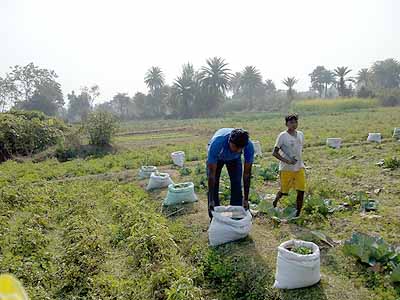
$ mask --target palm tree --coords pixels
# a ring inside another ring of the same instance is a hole
[[[346,82],[351,81],[349,82],[353,82],[354,80],[350,78],[346,78],[346,77],[352,70],[347,67],[337,67],[334,71],[334,76],[339,78],[339,81],[337,82],[339,94],[340,97],[346,96]]]
[[[244,70],[242,71],[242,75],[240,79],[240,86],[242,90],[244,95],[248,100],[248,108],[251,109],[254,107],[254,96],[256,89],[262,86],[262,76],[258,69],[257,68],[253,66],[246,66]]]
[[[368,68],[363,68],[358,72],[357,77],[357,83],[361,85],[362,86],[367,87],[368,83],[370,79],[371,75],[370,70],[369,72]]]
[[[267,92],[268,93],[272,93],[276,91],[276,87],[274,83],[271,79],[267,79],[266,81],[265,79],[265,88]]]
[[[323,66],[317,66],[309,75],[311,79],[311,84],[312,88],[318,92],[320,98],[324,96],[326,98],[327,95],[328,85],[335,83],[335,79],[333,73],[329,70],[328,70]]]
[[[193,67],[190,63],[183,65],[181,76],[177,77],[173,84],[173,98],[176,102],[175,101],[175,106],[179,114],[183,117],[190,117],[190,113],[189,109],[193,104],[195,100],[196,92],[195,72]]]
[[[293,100],[294,96],[294,92],[293,87],[298,81],[295,77],[287,77],[281,82],[288,87],[287,95],[290,100]]]
[[[240,82],[242,74],[240,72],[236,72],[235,74],[231,76],[230,83],[230,87],[232,91],[234,96],[240,94]]]
[[[161,88],[164,84],[165,81],[163,72],[162,71],[159,67],[155,66],[152,66],[147,72],[145,76],[144,81],[148,87],[152,96],[154,96],[158,95]]]
[[[230,81],[231,75],[230,70],[228,67],[228,63],[225,62],[225,60],[219,57],[215,57],[213,58],[207,59],[206,63],[207,65],[201,68],[200,77],[201,86],[207,94],[208,103],[205,107],[208,109],[216,108],[218,104],[222,99],[225,95],[230,86]]]
[[[335,80],[335,76],[333,72],[329,70],[325,70],[325,71],[322,75],[322,82],[324,86],[324,92],[325,98],[327,97],[328,89],[328,85],[334,85],[336,81]]]

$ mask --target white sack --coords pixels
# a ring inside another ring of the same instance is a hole
[[[198,199],[196,194],[195,193],[194,188],[194,184],[191,182],[187,182],[183,183],[175,184],[170,184],[168,187],[168,191],[167,196],[164,201],[163,204],[164,206],[181,204],[188,203],[196,202]]]
[[[382,143],[381,142],[381,133],[369,133],[367,140],[367,141],[372,142]]]
[[[249,233],[251,229],[252,223],[252,216],[249,210],[246,211],[242,206],[216,206],[212,212],[213,217],[210,225],[208,231],[209,238],[209,242],[211,246],[215,246],[223,244],[240,239],[245,238]],[[237,220],[232,218],[242,218]]]
[[[328,147],[339,149],[341,146],[342,139],[340,138],[327,138],[326,142],[327,146],[330,146]]]
[[[252,141],[254,149],[254,155],[257,156],[262,156],[262,150],[261,145],[259,141]]]
[[[139,171],[139,175],[140,179],[150,178],[150,177],[153,172],[157,172],[157,167],[153,166],[142,166]]]
[[[161,173],[155,172],[151,174],[147,188],[147,190],[151,190],[156,189],[167,187],[171,184],[173,184],[173,182],[168,173]]]
[[[182,151],[177,151],[172,153],[171,152],[171,157],[173,161],[174,164],[180,167],[183,167],[184,165],[185,157],[185,153]]]
[[[320,251],[318,246],[311,242],[296,240],[290,240],[281,244],[278,248],[277,264],[274,287],[281,289],[293,289],[306,287],[314,285],[320,281]],[[308,255],[303,255],[287,250],[291,247],[306,247],[312,249],[313,253]]]

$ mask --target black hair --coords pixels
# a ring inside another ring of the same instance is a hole
[[[248,145],[249,139],[249,133],[246,131],[242,129],[233,129],[230,135],[229,142],[233,143],[234,144],[238,147],[243,148]]]
[[[298,121],[299,117],[298,114],[294,113],[290,114],[289,113],[286,117],[285,115],[285,119],[286,125],[289,121],[293,120]]]

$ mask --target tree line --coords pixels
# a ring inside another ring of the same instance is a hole
[[[189,63],[183,65],[180,73],[171,84],[166,84],[164,71],[158,66],[151,67],[144,76],[144,81],[149,90],[145,93],[138,92],[132,97],[125,93],[118,93],[110,100],[96,105],[96,101],[100,96],[100,89],[97,85],[81,88],[78,93],[71,91],[67,96],[68,103],[66,105],[57,74],[54,71],[40,68],[32,63],[25,66],[13,66],[4,78],[0,77],[0,110],[16,109],[41,111],[48,115],[61,117],[71,122],[80,122],[85,120],[90,112],[96,110],[110,112],[122,120],[168,118],[189,118],[211,116],[222,112],[241,111],[280,110],[296,98],[327,98],[356,96],[361,97],[372,97],[384,95],[391,105],[400,104],[400,63],[392,58],[376,62],[369,68],[363,68],[353,77],[351,68],[343,66],[330,70],[318,65],[309,75],[311,83],[309,91],[297,92],[295,87],[299,80],[292,76],[283,79],[282,83],[286,86],[286,90],[278,90],[271,79],[264,79],[260,71],[254,66],[246,66],[241,72],[232,72],[228,64],[222,57],[207,58],[205,65],[198,69]]]

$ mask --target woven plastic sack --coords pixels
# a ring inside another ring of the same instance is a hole
[[[171,157],[173,161],[174,164],[180,167],[183,167],[184,165],[185,157],[185,153],[182,151],[177,151],[172,153],[171,152]]]
[[[327,146],[332,148],[339,149],[341,146],[342,139],[340,138],[327,138],[326,142]]]
[[[262,150],[261,145],[259,141],[252,141],[254,149],[254,155],[257,156],[262,156]]]
[[[159,189],[162,188],[167,187],[171,184],[173,184],[173,182],[168,173],[163,173],[155,172],[150,175],[149,184],[148,182],[147,190]]]
[[[187,182],[183,183],[175,184],[170,184],[168,187],[168,191],[167,196],[162,204],[166,206],[172,205],[175,205],[179,204],[196,202],[198,199],[195,193],[194,188],[194,184],[191,182]]]
[[[157,167],[153,166],[142,166],[139,171],[139,175],[140,179],[150,178],[150,177],[153,172],[157,172]]]
[[[381,133],[369,133],[367,140],[367,141],[372,142],[382,143],[381,142]]]
[[[210,225],[208,231],[209,238],[209,242],[211,246],[215,246],[223,244],[244,238],[248,235],[251,229],[252,225],[252,216],[249,210],[245,210],[242,206],[216,206],[212,212],[213,217]]]
[[[393,134],[393,138],[398,139],[396,140],[400,140],[400,128],[394,128]]]
[[[278,248],[277,264],[274,287],[281,289],[293,289],[311,286],[319,282],[321,277],[320,274],[320,251],[318,246],[315,243],[298,240],[290,240],[281,244]],[[291,251],[288,249],[294,247],[306,247],[312,249],[313,254],[305,255],[299,254]]]

